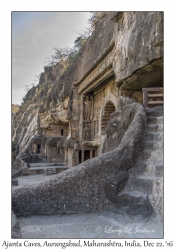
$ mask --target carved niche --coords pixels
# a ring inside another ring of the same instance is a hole
[[[83,130],[84,138],[85,139],[91,139],[91,122],[86,122],[85,121]]]
[[[90,95],[86,95],[84,98],[84,121],[89,121],[89,123],[92,119],[92,111],[93,97]]]

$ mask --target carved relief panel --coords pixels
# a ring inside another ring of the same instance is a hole
[[[106,88],[102,88],[104,89],[100,89],[102,90],[98,92],[94,97],[94,115],[95,117],[99,117],[100,112],[104,99],[107,94],[107,90]]]

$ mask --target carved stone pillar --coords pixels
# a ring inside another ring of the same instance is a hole
[[[80,107],[80,115],[79,130],[79,137],[82,138],[83,138],[83,95],[81,95],[80,104],[81,104]]]
[[[90,158],[93,158],[93,150],[90,150]]]
[[[66,148],[64,149],[65,153],[64,165],[66,165],[67,167],[68,161],[68,149]]]
[[[38,144],[34,143],[34,154],[37,154],[37,145]]]
[[[48,145],[47,150],[47,161],[50,162],[51,161],[50,148]]]
[[[44,156],[45,154],[45,143],[42,143],[41,146],[41,152]]]
[[[91,138],[95,137],[94,128],[93,117],[94,119],[94,96],[91,96],[92,106],[91,110],[92,108],[91,113]]]
[[[82,152],[81,159],[82,157],[81,162],[84,162],[84,150],[82,150]]]

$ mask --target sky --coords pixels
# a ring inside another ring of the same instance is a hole
[[[53,47],[57,47],[62,48],[66,46],[70,47],[74,47],[74,42],[79,33],[86,29],[88,26],[88,20],[90,13],[88,12],[12,12],[12,104],[20,104],[22,100],[26,93],[25,86],[36,82],[34,82],[35,75],[38,75],[45,70],[43,68],[46,64],[45,59],[54,53]]]

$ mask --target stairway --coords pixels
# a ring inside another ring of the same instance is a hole
[[[144,145],[144,150],[140,154],[134,167],[129,170],[129,178],[123,190],[118,194],[116,202],[116,212],[121,213],[125,213],[133,215],[141,215],[146,216],[155,215],[161,218],[163,214],[163,107],[157,107],[153,108],[146,112],[147,116],[147,128]]]
[[[57,172],[55,168],[46,168],[44,172],[45,172],[45,175],[57,174]]]

